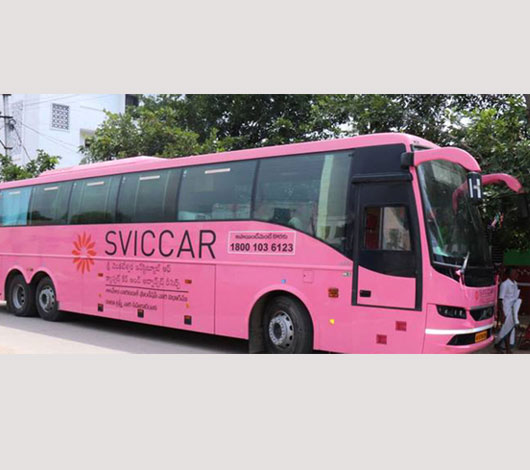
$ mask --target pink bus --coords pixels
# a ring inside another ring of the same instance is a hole
[[[476,199],[481,199],[480,167],[471,155],[457,148],[442,148],[418,137],[390,133],[174,159],[140,157],[46,172],[36,179],[0,184],[0,290],[10,310],[20,316],[40,315],[45,320],[56,321],[73,312],[248,339],[251,352],[306,353],[315,350],[350,353],[457,353],[477,351],[491,343],[496,291],[495,277]],[[492,175],[488,182],[505,182],[519,192],[518,183],[506,175]]]

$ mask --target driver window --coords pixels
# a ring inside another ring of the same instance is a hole
[[[389,206],[385,207],[365,207],[364,221],[363,248],[367,250],[398,251],[411,251],[411,241],[407,210],[405,206]]]

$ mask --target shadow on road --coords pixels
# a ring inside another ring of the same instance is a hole
[[[156,354],[201,353],[216,353],[245,354],[249,351],[247,341],[155,326],[110,319],[106,318],[74,314],[70,314],[68,320],[64,322],[54,323],[46,322],[38,317],[24,318],[17,317],[7,312],[4,305],[0,305],[0,326],[54,338],[71,341],[122,352]]]

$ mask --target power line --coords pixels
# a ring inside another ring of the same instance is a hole
[[[50,98],[50,97],[40,100],[29,101],[23,100],[22,101],[25,107],[30,107],[34,106],[39,107],[39,105],[48,103],[56,100],[60,100],[72,98],[76,96],[78,96],[78,94],[71,94],[69,95],[65,95],[64,97],[60,98],[56,96]]]
[[[24,111],[28,109],[32,111],[42,106],[50,103],[54,101],[58,102],[60,104],[65,104],[70,105],[79,102],[98,100],[106,97],[116,95],[114,94],[105,94],[89,97],[83,97],[73,100],[74,97],[79,96],[79,94],[71,94],[71,96],[67,96],[59,97],[55,96],[47,99],[32,101],[22,101]],[[78,153],[79,147],[64,141],[58,138],[44,134],[21,121],[20,120],[19,124],[32,131],[38,135],[52,143],[59,146],[68,151]],[[31,159],[18,131],[14,125],[13,127],[17,134],[18,139],[26,154],[27,158],[31,161]],[[80,111],[76,109],[71,109],[71,111]]]
[[[47,135],[42,133],[34,128],[26,124],[21,122],[21,125],[33,131],[39,135],[52,141],[54,141],[61,144],[67,145],[73,148],[77,148],[76,146],[60,139],[56,137]]]
[[[75,97],[80,95],[75,94],[74,95],[63,97],[58,97],[48,98],[43,100],[32,102],[27,103],[23,101],[24,105],[24,108],[31,109],[37,109],[44,105],[49,104],[53,102],[57,102],[57,104],[64,104],[69,105],[85,101],[91,101],[100,99],[104,98],[108,96],[112,96],[114,94],[106,94],[98,95],[94,97],[82,98],[71,100]]]
[[[23,126],[31,130],[42,137],[57,145],[61,146],[70,152],[72,152],[74,149],[77,153],[77,147],[73,145],[56,138],[49,136],[46,135],[27,125],[28,124],[21,123],[22,125]],[[67,145],[73,148],[70,148],[66,147]]]

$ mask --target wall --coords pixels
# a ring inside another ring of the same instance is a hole
[[[125,94],[12,94],[9,99],[10,107],[9,111],[16,121],[15,130],[11,132],[10,144],[13,148],[12,155],[15,162],[22,164],[35,157],[37,149],[41,149],[50,154],[62,156],[59,167],[78,165],[83,155],[78,152],[79,146],[84,144],[84,139],[95,131],[99,124],[103,122],[106,117],[104,110],[115,112],[123,112],[125,108]],[[52,128],[52,103],[65,105],[69,107],[69,129],[65,130]]]

